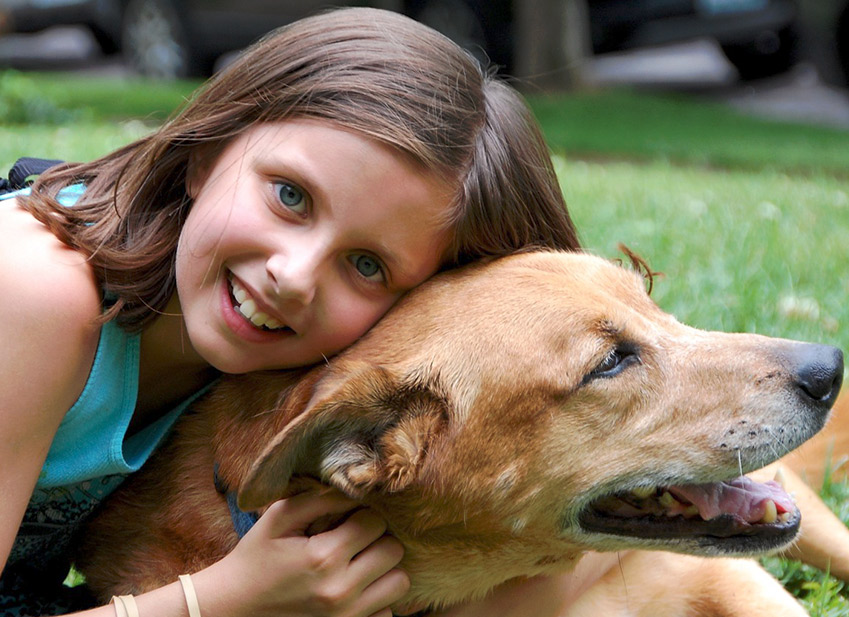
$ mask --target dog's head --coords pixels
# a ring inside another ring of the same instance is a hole
[[[414,584],[407,599],[414,604],[449,603],[480,594],[504,579],[570,567],[585,549],[653,548],[700,554],[748,554],[776,549],[793,540],[800,515],[777,483],[758,484],[736,478],[789,452],[822,428],[842,380],[842,353],[832,348],[750,335],[706,332],[687,327],[659,309],[646,294],[643,279],[634,272],[590,255],[540,252],[511,257],[439,276],[408,296],[362,340],[322,369],[305,410],[279,433],[254,466],[240,492],[240,506],[253,510],[287,494],[292,476],[310,476],[337,487],[380,512],[406,548],[405,564]]]

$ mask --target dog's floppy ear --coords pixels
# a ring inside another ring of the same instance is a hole
[[[384,369],[371,365],[359,365],[345,375],[320,382],[307,409],[278,434],[255,462],[239,492],[238,505],[243,511],[255,510],[291,493],[288,488],[292,476],[309,476],[336,487],[353,498],[360,498],[368,491],[379,490],[394,492],[403,489],[413,481],[431,441],[445,422],[444,403],[425,387],[403,387]]]

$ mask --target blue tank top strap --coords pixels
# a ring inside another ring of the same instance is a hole
[[[74,184],[61,189],[57,196],[59,203],[66,207],[73,207],[85,191],[85,184]],[[26,187],[18,190],[0,194],[0,201],[12,199],[20,195],[28,195],[31,191],[30,187]]]
[[[126,333],[113,322],[102,325],[99,344],[88,380],[81,394],[62,421],[49,451],[37,484],[40,489],[72,484],[97,477],[118,474],[124,475],[138,470],[167,433],[180,414],[201,392],[194,395],[142,430],[128,438],[126,433],[137,403],[140,341],[139,335]]]

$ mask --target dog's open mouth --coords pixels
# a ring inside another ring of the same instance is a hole
[[[760,545],[780,545],[791,540],[798,531],[800,515],[793,500],[784,490],[779,481],[759,483],[744,476],[727,482],[660,487],[648,487],[601,497],[590,503],[580,516],[580,525],[588,531],[623,536],[651,539],[716,539],[706,543],[717,544],[720,539],[757,537]]]

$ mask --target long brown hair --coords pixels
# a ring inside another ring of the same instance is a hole
[[[305,19],[273,32],[245,51],[235,62],[205,84],[179,113],[155,132],[96,161],[57,168],[39,178],[24,205],[66,244],[87,254],[106,295],[116,300],[104,318],[116,318],[125,329],[140,329],[162,309],[175,291],[174,256],[180,231],[191,202],[186,192],[187,169],[192,152],[217,153],[244,129],[258,122],[275,122],[298,116],[323,119],[388,144],[456,185],[456,195],[445,221],[455,231],[444,267],[533,247],[578,249],[578,241],[559,188],[546,145],[527,106],[514,90],[482,69],[473,58],[444,36],[399,14],[375,9],[340,9]],[[63,186],[82,181],[87,189],[74,209],[57,206],[56,196]]]

